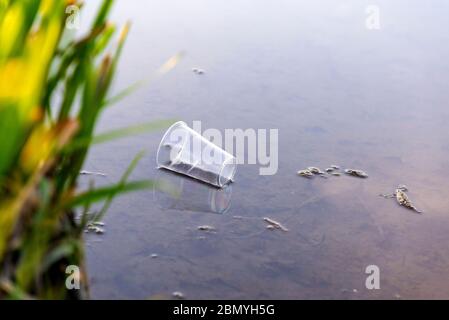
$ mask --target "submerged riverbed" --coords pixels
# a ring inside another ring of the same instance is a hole
[[[170,57],[180,51],[186,52],[184,58],[174,70],[105,112],[98,131],[102,131],[158,119],[201,121],[203,128],[279,129],[279,169],[274,176],[260,176],[258,165],[239,165],[235,181],[230,188],[219,190],[177,175],[156,170],[155,156],[163,131],[133,137],[94,147],[84,169],[105,172],[107,177],[94,177],[98,183],[117,181],[136,153],[143,149],[149,150],[131,177],[138,179],[152,178],[170,182],[182,190],[179,200],[150,190],[117,198],[106,218],[105,235],[86,235],[87,260],[92,298],[169,298],[177,291],[192,299],[294,299],[449,298],[449,290],[446,279],[449,268],[449,137],[447,126],[449,119],[449,36],[448,3],[443,0],[421,1],[378,1],[380,30],[368,30],[366,8],[373,1],[285,1],[262,1],[150,0],[144,1],[117,1],[112,20],[132,20],[132,29],[119,68],[116,90],[148,76]],[[339,177],[307,179],[295,175],[298,170],[309,166],[328,167],[332,164],[363,169],[370,178]],[[378,195],[394,191],[397,184],[407,184],[412,200],[425,214],[417,215]],[[367,290],[365,269],[369,264],[380,267],[380,290]],[[266,230],[265,216],[279,222],[290,231]],[[83,21],[87,21],[94,4],[88,3]],[[213,232],[198,230],[198,226],[214,226]],[[201,76],[191,71],[194,67],[206,70]]]

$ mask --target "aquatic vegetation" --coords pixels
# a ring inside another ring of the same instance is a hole
[[[325,174],[320,168],[316,167],[308,167],[307,170],[314,174],[321,175]]]
[[[311,178],[315,175],[313,173],[306,169],[304,170],[300,170],[296,173],[299,175],[303,177],[310,178]]]
[[[340,167],[336,165],[331,165],[331,166],[327,168],[323,171],[319,168],[314,166],[307,167],[306,169],[300,170],[296,173],[299,175],[303,177],[311,179],[312,178],[316,175],[317,175],[323,178],[327,178],[328,175],[335,176],[341,176],[340,172],[335,172],[340,169]]]
[[[153,128],[163,128],[168,123],[162,122],[119,130],[94,137],[96,122],[109,103],[121,96],[110,98],[108,94],[129,29],[129,24],[125,25],[116,38],[116,26],[106,20],[112,5],[112,0],[103,0],[89,31],[79,39],[73,30],[65,27],[67,19],[66,8],[70,5],[82,5],[76,1],[62,0],[40,0],[20,1],[2,0],[0,7],[0,298],[80,298],[86,295],[84,290],[66,290],[65,285],[65,270],[68,265],[80,266],[82,284],[87,281],[83,263],[83,248],[82,235],[88,222],[86,214],[94,203],[105,200],[103,208],[93,220],[100,220],[113,198],[119,194],[153,186],[151,181],[140,181],[128,182],[128,177],[142,155],[137,157],[117,184],[83,191],[78,190],[77,181],[90,147],[94,144]],[[75,220],[76,210],[82,210],[83,214],[79,222]]]
[[[323,178],[327,178],[328,175],[335,176],[341,176],[341,173],[339,172],[340,168],[338,165],[331,165],[331,166],[327,168],[323,172],[320,168],[312,166],[307,168],[307,169],[300,170],[296,173],[299,175],[306,178],[312,178],[316,175],[317,175]],[[350,176],[361,178],[368,178],[368,174],[365,172],[361,170],[355,169],[345,169],[344,172],[345,173]]]
[[[355,169],[346,169],[344,170],[346,174],[352,176],[360,178],[368,178],[368,174],[361,170]]]
[[[418,213],[423,213],[415,207],[412,203],[407,195],[403,190],[399,189],[397,189],[396,192],[396,199],[397,201],[400,205],[412,210],[416,211]]]
[[[413,206],[413,204],[406,193],[409,189],[404,185],[399,185],[396,189],[394,193],[390,194],[380,194],[380,196],[387,198],[395,198],[398,204],[406,208],[414,211],[417,213],[422,214],[422,211],[418,210],[414,204]]]

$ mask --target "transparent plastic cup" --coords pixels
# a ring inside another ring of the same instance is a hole
[[[164,135],[160,143],[157,154],[157,162],[158,168],[163,168],[180,173],[215,186],[220,188],[233,181],[236,170],[236,160],[234,156],[215,145],[187,126],[186,122],[180,121],[173,124]]]

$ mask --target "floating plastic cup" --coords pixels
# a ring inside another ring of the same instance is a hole
[[[236,170],[236,161],[235,157],[212,143],[190,128],[182,121],[174,123],[167,131],[160,142],[157,154],[157,163],[159,168],[163,168],[183,174],[218,187],[222,187],[233,181]]]

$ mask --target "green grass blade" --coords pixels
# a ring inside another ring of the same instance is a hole
[[[146,78],[136,82],[132,84],[115,95],[113,97],[109,98],[105,101],[105,105],[110,106],[115,104],[132,93],[144,86],[146,86],[153,82],[155,79],[164,74],[169,72],[179,64],[185,54],[182,52],[180,52],[175,55],[169,59],[157,69],[157,71],[150,75]]]
[[[174,120],[160,120],[151,122],[123,128],[113,130],[103,133],[97,135],[93,137],[87,137],[79,138],[73,141],[70,145],[66,147],[65,152],[73,152],[79,149],[92,145],[104,143],[122,138],[153,131],[165,129],[175,122]]]
[[[135,191],[147,189],[154,187],[154,182],[149,180],[141,180],[122,184],[118,184],[106,187],[100,188],[90,191],[82,193],[70,199],[65,203],[63,204],[63,208],[68,209],[75,208],[83,205],[90,202],[91,203],[97,202],[106,199],[112,195],[119,195]]]
[[[112,0],[104,0],[100,9],[94,22],[92,29],[96,29],[104,25],[107,16],[112,6],[114,1]]]
[[[145,153],[144,151],[140,151],[132,161],[125,172],[122,176],[119,182],[119,185],[125,185],[130,175],[144,155]],[[94,220],[97,221],[101,220],[109,208],[114,198],[115,194],[113,194],[109,197],[108,197],[103,205],[102,209],[95,215]]]

